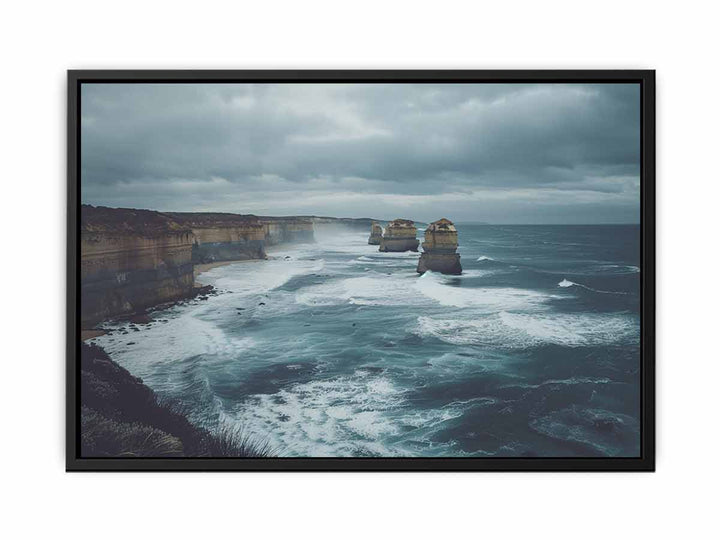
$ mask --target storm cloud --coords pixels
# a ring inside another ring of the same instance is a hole
[[[639,221],[640,106],[639,86],[630,84],[507,84],[83,84],[81,92],[81,195],[83,203],[175,211],[219,211],[273,215],[307,214],[388,219],[403,217],[425,221],[445,216],[455,220],[500,223],[627,223]]]

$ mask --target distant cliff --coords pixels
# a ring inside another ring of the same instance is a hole
[[[223,213],[165,213],[179,223],[191,229],[193,237],[192,259],[194,263],[206,263],[219,261],[257,259],[263,259],[267,257],[265,252],[266,238],[266,230],[264,225],[257,216]]]
[[[304,219],[309,219],[317,226],[339,226],[358,231],[366,231],[371,227],[373,222],[379,221],[371,218],[340,218],[330,217],[308,216],[303,216]]]
[[[314,234],[314,227],[311,219],[304,217],[279,217],[259,216],[259,222],[263,225],[265,232],[265,239],[266,245],[275,245],[283,243],[311,243],[315,241]]]
[[[146,210],[116,209],[83,205],[80,214],[80,236],[81,320],[83,324],[91,324],[114,315],[139,311],[156,304],[178,299],[191,294],[194,282],[193,275],[192,252],[193,241],[191,229],[160,213]]]

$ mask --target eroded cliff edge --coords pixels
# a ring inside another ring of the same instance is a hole
[[[114,315],[137,312],[154,305],[188,296],[192,293],[194,281],[193,274],[192,251],[193,242],[191,229],[163,214],[149,210],[115,209],[82,205],[80,215],[80,235],[81,321],[83,325],[90,325]]]
[[[193,238],[192,255],[192,260],[195,264],[234,260],[263,259],[267,257],[265,250],[266,240],[266,228],[259,218],[253,215],[244,215],[225,213],[186,213],[165,213],[171,218],[191,230]]]

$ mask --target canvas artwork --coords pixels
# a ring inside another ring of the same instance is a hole
[[[78,458],[221,458],[279,460],[294,458],[446,459],[639,458],[642,453],[641,83],[637,82],[198,82],[84,82],[79,86],[77,422]]]

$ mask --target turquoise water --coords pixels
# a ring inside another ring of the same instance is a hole
[[[639,226],[499,226],[458,224],[463,276],[416,275],[417,253],[380,253],[367,243],[367,233],[316,234],[318,243],[276,249],[273,260],[236,263],[213,269],[199,279],[218,288],[223,293],[160,312],[155,323],[132,330],[125,324],[107,325],[124,331],[95,339],[113,358],[165,397],[183,401],[194,421],[210,427],[220,424],[242,425],[248,433],[267,440],[280,456],[635,456],[639,454]]]

